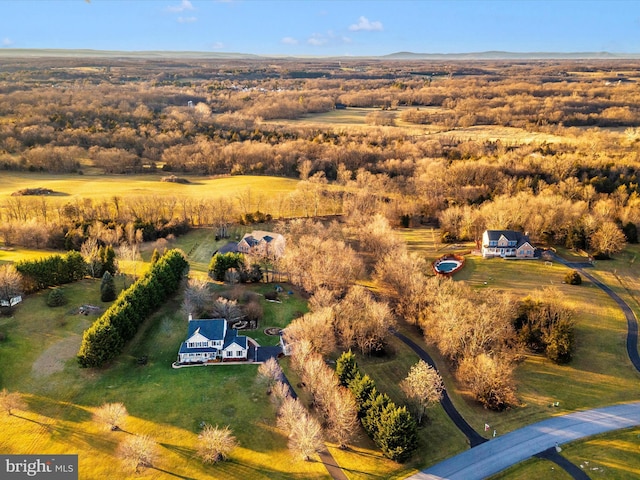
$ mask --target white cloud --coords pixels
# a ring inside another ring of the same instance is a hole
[[[347,44],[352,42],[352,40],[351,38],[346,36],[342,36],[341,38],[342,42]]]
[[[226,46],[221,42],[214,42],[211,47],[212,49],[216,50],[220,50],[224,48]]]
[[[192,23],[197,21],[197,17],[193,16],[189,17],[183,17],[181,16],[177,18],[177,21],[180,23]]]
[[[292,37],[285,37],[281,39],[281,43],[283,44],[290,45],[296,45],[299,43],[298,40]]]
[[[317,46],[321,46],[327,44],[328,41],[327,38],[320,34],[313,34],[307,41],[310,45]]]
[[[14,42],[9,38],[5,37],[2,41],[2,46],[7,47],[13,45]]]
[[[169,12],[178,13],[195,9],[192,4],[190,0],[181,0],[180,5],[170,6],[165,9]]]
[[[350,25],[349,28],[350,31],[383,31],[383,26],[380,21],[369,21],[365,16],[360,16],[358,22],[358,23]]]

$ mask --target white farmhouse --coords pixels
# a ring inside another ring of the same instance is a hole
[[[211,361],[247,361],[249,352],[249,345],[247,337],[238,335],[237,330],[228,327],[226,319],[207,319],[193,320],[190,314],[189,319],[187,340],[181,344],[178,354],[178,363],[205,363]]]
[[[491,257],[514,258],[523,259],[535,257],[535,249],[530,242],[528,236],[520,232],[509,230],[487,230],[483,233],[481,255],[486,258]]]

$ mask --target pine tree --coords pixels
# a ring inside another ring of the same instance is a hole
[[[336,374],[340,381],[341,385],[348,386],[351,381],[355,378],[358,373],[358,368],[356,363],[355,354],[350,350],[346,352],[343,352],[336,362]]]
[[[405,406],[397,407],[393,403],[389,403],[382,412],[378,420],[378,429],[374,436],[374,440],[381,449],[384,455],[392,460],[402,462],[408,459],[417,446],[417,429],[416,424]]]
[[[113,277],[107,269],[104,273],[102,278],[100,290],[101,292],[101,300],[104,302],[108,302],[112,301],[116,299],[116,293],[115,282]]]

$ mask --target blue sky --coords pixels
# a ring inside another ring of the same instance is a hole
[[[564,52],[607,51],[617,53],[640,53],[640,2],[636,0],[609,0],[599,1],[577,0],[509,0],[493,1],[471,0],[367,0],[339,0],[325,1],[303,0],[274,1],[268,0],[50,0],[0,0],[0,48],[47,48],[139,51],[144,50],[177,50],[311,56],[350,55],[354,56],[383,55],[400,51],[427,53],[456,53],[495,50],[519,52]]]

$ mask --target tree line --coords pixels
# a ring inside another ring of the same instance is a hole
[[[183,278],[188,267],[188,263],[181,252],[177,250],[169,250],[151,267],[149,271],[127,289],[122,291],[113,304],[84,332],[81,346],[77,356],[78,361],[81,367],[100,367],[118,355],[122,350],[127,341],[131,340],[148,315],[166,301],[167,297],[176,292]]]

